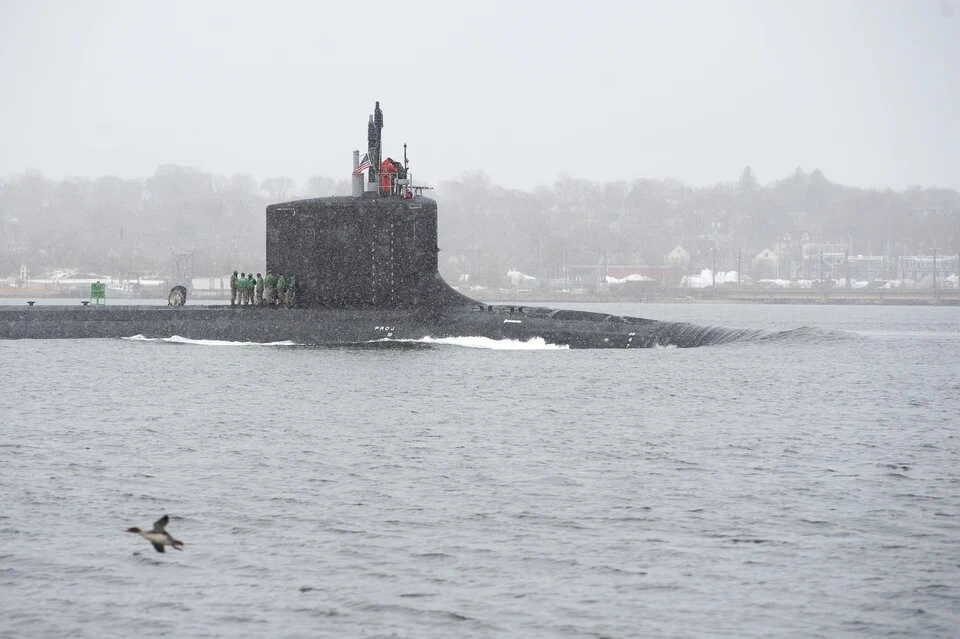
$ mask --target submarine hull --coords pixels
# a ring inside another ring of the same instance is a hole
[[[190,339],[269,343],[282,341],[306,345],[342,345],[371,343],[387,340],[421,340],[425,338],[467,337],[525,341],[538,338],[548,343],[573,348],[645,348],[661,346],[694,347],[751,337],[755,331],[707,327],[680,322],[666,322],[577,311],[558,311],[536,307],[494,306],[477,305],[476,307],[418,310],[276,308],[270,307],[192,306],[176,307],[125,306],[108,308],[61,306],[0,308],[0,339],[58,339],[143,337],[158,338],[178,336]],[[575,318],[549,317],[559,313],[574,313]]]
[[[527,341],[538,338],[547,343],[574,348],[642,348],[660,346],[694,347],[748,337],[756,332],[611,315],[602,313],[537,307],[488,305],[469,298],[452,289],[438,273],[437,202],[418,194],[318,198],[270,205],[266,210],[266,269],[295,280],[295,303],[292,307],[262,306],[66,306],[0,307],[0,339],[116,338],[140,335],[151,338],[181,337],[199,340],[217,340],[267,343],[285,341],[306,345],[336,345],[370,343],[382,340],[420,340],[424,338],[473,337]]]

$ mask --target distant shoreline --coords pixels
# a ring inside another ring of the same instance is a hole
[[[839,305],[960,306],[960,289],[951,289],[925,290],[879,289],[875,290],[825,289],[757,289],[721,287],[717,289],[678,289],[660,290],[647,295],[615,295],[586,292],[560,291],[514,291],[507,289],[459,290],[465,295],[486,303],[553,304],[566,302],[596,304],[627,303],[694,304],[729,303],[744,304]],[[26,289],[0,286],[0,300],[61,299],[68,300],[89,299],[78,291],[56,291],[40,288]],[[165,291],[150,289],[140,297],[107,290],[107,299],[123,300],[127,303],[135,303],[139,298],[146,302],[165,298]],[[188,297],[188,302],[198,303],[229,298],[225,295],[212,295],[205,291],[198,291]]]
[[[504,289],[485,291],[460,291],[475,299],[491,299],[506,303],[515,302],[530,304],[566,302],[587,303],[632,303],[701,304],[724,303],[752,304],[833,305],[889,305],[912,306],[921,305],[960,306],[960,289],[951,289],[921,290],[880,289],[876,290],[820,289],[747,289],[720,288],[715,289],[677,289],[662,291],[654,295],[618,295],[548,291],[511,291]]]

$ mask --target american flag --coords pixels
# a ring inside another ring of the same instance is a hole
[[[352,175],[357,175],[361,174],[364,170],[369,168],[372,166],[367,153],[363,157],[355,168]]]

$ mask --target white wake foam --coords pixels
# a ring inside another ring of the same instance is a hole
[[[426,336],[419,339],[404,339],[384,338],[370,341],[374,343],[384,342],[391,343],[416,343],[446,345],[493,350],[564,350],[570,348],[566,345],[549,344],[542,338],[532,338],[526,341],[507,339],[497,340],[484,337],[473,336],[436,338]],[[290,341],[281,341],[265,343],[240,341],[190,339],[176,335],[164,338],[150,338],[138,333],[136,336],[121,338],[129,341],[158,342],[211,346],[297,346],[297,343]]]
[[[547,343],[543,338],[536,337],[526,341],[507,339],[497,340],[485,337],[471,336],[436,338],[426,336],[419,339],[399,339],[385,338],[374,341],[379,342],[422,343],[429,344],[450,345],[471,348],[494,350],[566,350],[570,346]]]
[[[167,338],[148,338],[139,333],[138,335],[122,338],[131,341],[162,342],[170,343],[212,346],[293,346],[298,345],[294,342],[290,341],[281,341],[264,343],[239,341],[213,340],[200,340],[187,338],[175,335]]]

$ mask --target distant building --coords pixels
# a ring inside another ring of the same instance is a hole
[[[756,279],[770,279],[779,277],[779,265],[780,259],[776,252],[771,249],[767,248],[756,255],[752,260],[752,276]]]
[[[937,279],[946,279],[949,275],[960,273],[960,256],[937,256],[934,262],[934,256],[900,256],[899,261],[899,278],[919,281],[927,277],[932,277],[936,269]]]
[[[849,259],[849,270],[851,278],[857,280],[871,282],[877,279],[886,279],[889,275],[889,263],[886,256],[868,256],[858,255]]]
[[[664,256],[664,263],[669,266],[679,267],[682,270],[686,269],[690,262],[690,255],[688,251],[684,249],[681,245],[678,245]]]
[[[801,270],[803,279],[835,279],[845,277],[847,272],[849,248],[846,244],[832,243],[804,243],[802,247],[802,257]]]

